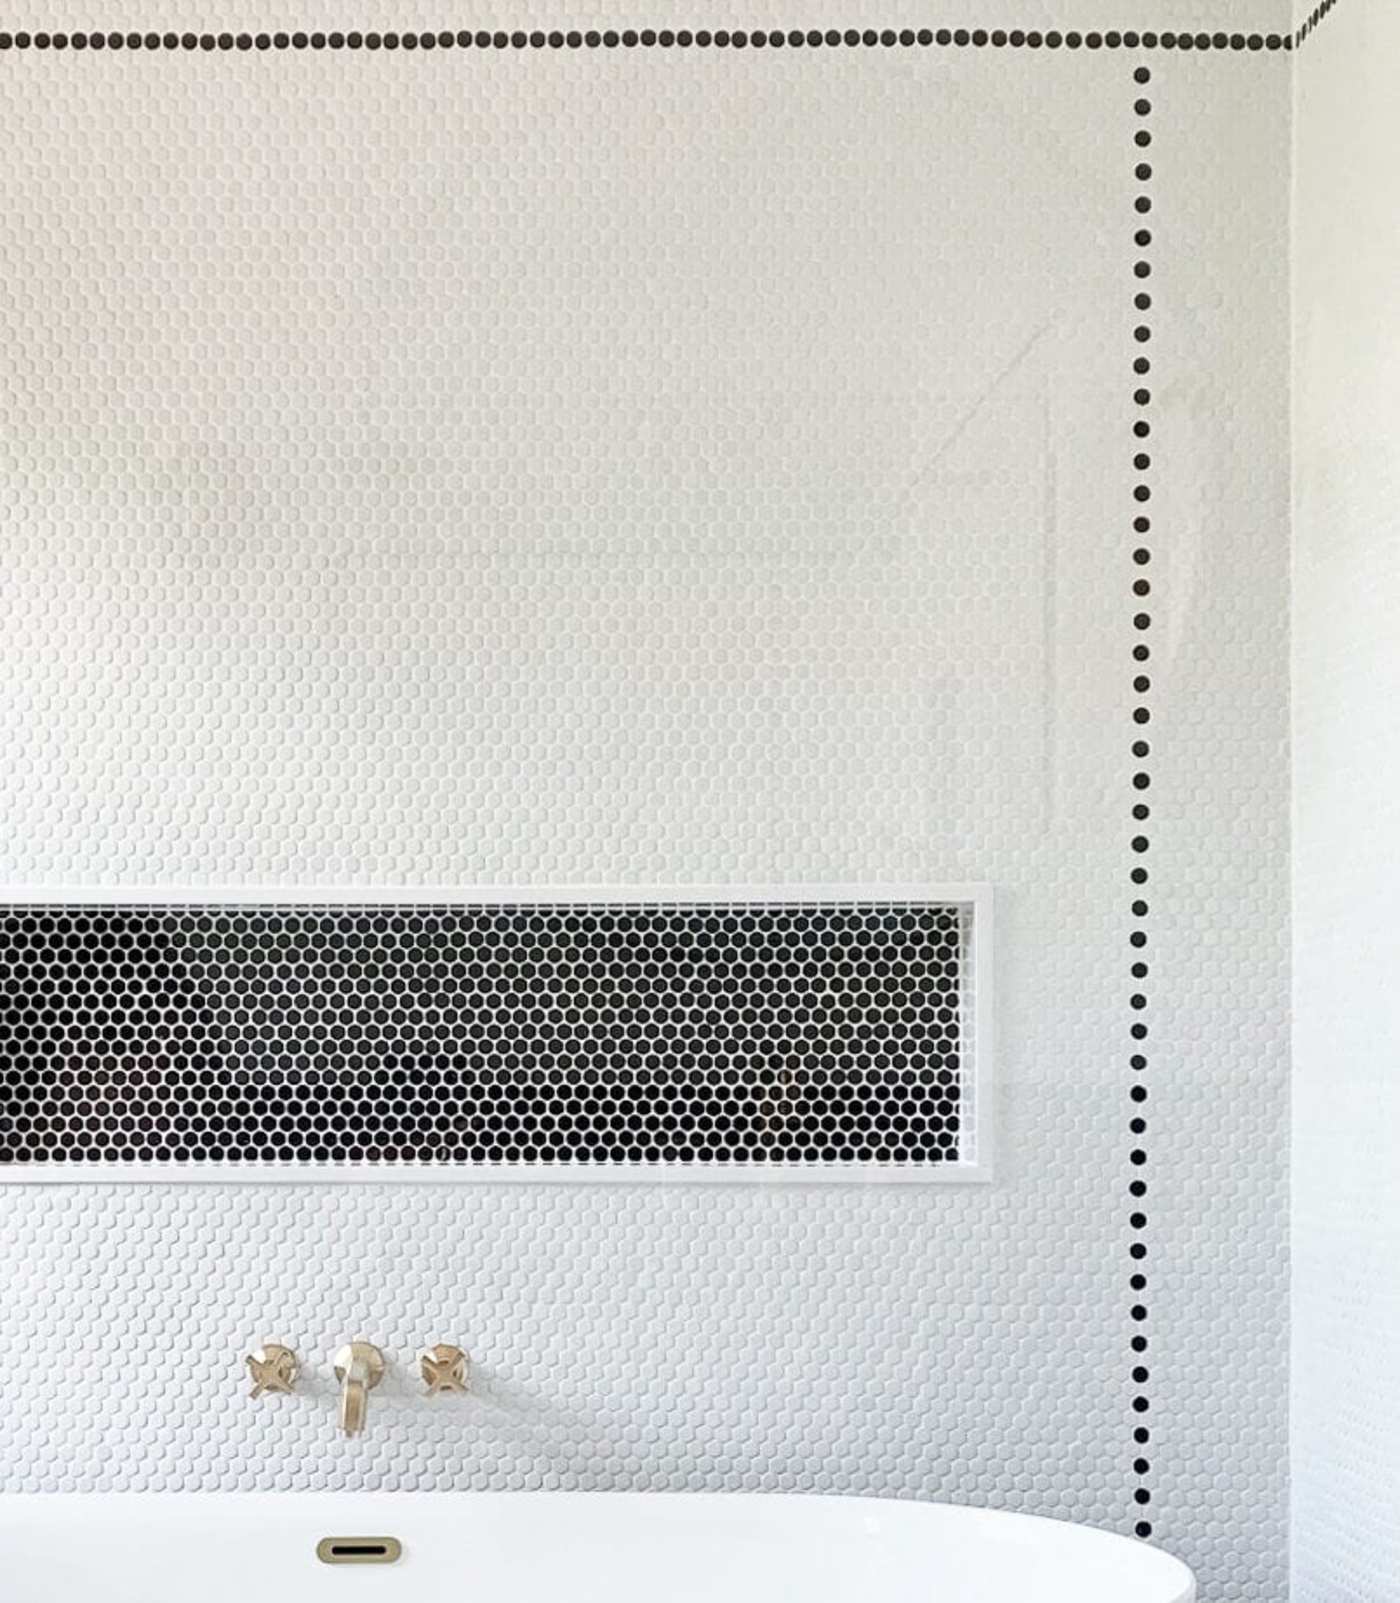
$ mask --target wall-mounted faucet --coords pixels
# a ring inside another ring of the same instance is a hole
[[[353,1341],[339,1350],[333,1360],[336,1377],[341,1382],[340,1425],[345,1436],[354,1437],[363,1430],[366,1415],[368,1392],[378,1385],[383,1377],[386,1366],[383,1355],[378,1348],[365,1341]]]
[[[339,1349],[333,1359],[334,1372],[341,1385],[339,1415],[341,1431],[348,1437],[355,1437],[364,1430],[368,1395],[383,1379],[388,1364],[381,1350],[368,1342],[355,1340]],[[459,1346],[440,1342],[419,1354],[419,1371],[428,1397],[443,1393],[465,1394],[469,1389],[470,1358]],[[251,1396],[257,1399],[271,1392],[291,1393],[299,1372],[295,1351],[281,1344],[268,1342],[244,1359],[253,1384]]]

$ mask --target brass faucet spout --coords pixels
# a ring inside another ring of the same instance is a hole
[[[385,1361],[379,1349],[368,1342],[355,1341],[339,1350],[334,1359],[335,1374],[341,1383],[340,1424],[342,1432],[348,1437],[359,1436],[365,1425],[368,1392],[378,1385],[385,1371]]]

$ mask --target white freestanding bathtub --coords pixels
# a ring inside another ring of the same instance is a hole
[[[0,1499],[0,1599],[5,1603],[503,1603],[1019,1603],[1194,1603],[1193,1577],[1177,1559],[1128,1539],[1063,1522],[947,1505],[855,1498],[733,1494],[252,1494],[11,1495]]]

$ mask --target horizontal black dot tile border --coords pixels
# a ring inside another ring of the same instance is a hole
[[[1196,53],[1224,52],[1269,54],[1293,50],[1294,34],[1225,32],[1081,31],[938,28],[855,29],[653,30],[486,31],[454,30],[393,32],[330,31],[257,33],[0,31],[0,50],[196,52],[339,50],[359,51],[671,49],[960,48],[1046,51],[1157,50]],[[1305,37],[1329,11],[1335,0],[1327,0],[1296,38]]]
[[[721,1172],[738,1165],[931,1170],[967,1161],[976,1133],[966,1127],[976,1046],[970,1015],[972,912],[964,903],[588,903],[440,906],[54,906],[0,910],[0,1169],[102,1164],[671,1165]]]

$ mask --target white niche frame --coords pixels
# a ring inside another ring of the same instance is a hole
[[[288,1184],[594,1185],[598,1184],[775,1185],[982,1185],[992,1181],[995,1108],[993,973],[993,889],[987,882],[933,884],[537,885],[288,886],[102,887],[80,886],[0,887],[0,908],[153,906],[264,907],[569,905],[927,904],[962,905],[972,918],[970,990],[962,988],[963,1030],[973,1044],[971,1074],[962,1082],[964,1101],[971,1111],[971,1157],[923,1166],[867,1163],[733,1164],[721,1168],[691,1163],[590,1164],[183,1163],[0,1164],[0,1186],[97,1183]]]

